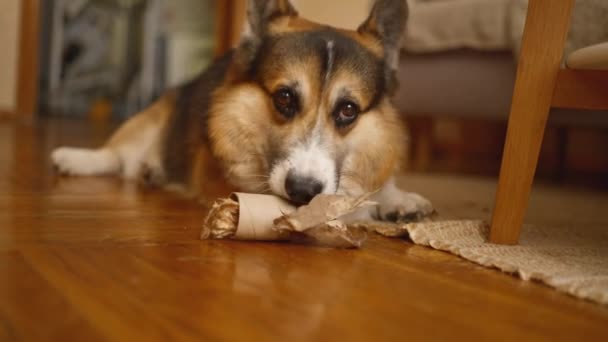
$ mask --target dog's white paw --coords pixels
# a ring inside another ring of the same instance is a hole
[[[62,147],[57,149],[52,152],[51,159],[54,165],[61,174],[70,175],[77,175],[86,176],[104,174],[116,172],[120,166],[118,158],[112,151],[105,149],[98,150]]]
[[[385,196],[382,200],[378,208],[378,218],[382,220],[396,222],[406,222],[417,221],[433,213],[434,209],[430,201],[418,194],[405,192],[398,190],[391,192],[390,196]]]

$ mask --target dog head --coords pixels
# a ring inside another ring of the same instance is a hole
[[[215,92],[209,122],[210,138],[214,154],[221,160],[231,182],[244,191],[270,192],[303,204],[319,193],[357,194],[378,189],[395,170],[405,142],[400,121],[389,99],[396,87],[395,76],[399,57],[399,43],[404,29],[407,12],[406,0],[377,0],[368,18],[354,31],[343,30],[313,23],[300,17],[288,0],[250,0],[246,28],[241,42],[234,52],[233,61],[224,85]]]

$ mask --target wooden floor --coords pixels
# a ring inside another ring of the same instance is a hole
[[[198,205],[157,190],[143,189],[111,179],[71,179],[55,177],[48,162],[48,150],[58,144],[96,145],[108,134],[108,128],[78,123],[53,122],[31,126],[0,123],[0,341],[10,341],[183,340],[205,341],[228,340],[266,341],[347,340],[458,340],[466,338],[486,340],[608,340],[608,308],[572,298],[539,284],[524,281],[469,263],[451,255],[404,242],[372,236],[362,250],[336,250],[284,244],[197,240],[205,212]],[[488,217],[493,199],[494,183],[487,180],[440,176],[430,177],[414,176],[401,178],[400,182],[431,197],[442,215],[464,217]],[[529,221],[607,222],[608,195],[543,187],[534,193]]]

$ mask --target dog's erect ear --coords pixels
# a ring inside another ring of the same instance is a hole
[[[247,21],[245,25],[244,39],[259,38],[266,34],[267,27],[271,21],[279,17],[286,16],[297,16],[298,14],[294,7],[292,5],[289,0],[248,0]]]
[[[396,70],[398,66],[400,46],[401,40],[404,34],[408,13],[408,6],[406,0],[376,0],[373,7],[370,15],[362,25],[358,29],[359,33],[372,35],[378,39],[382,44],[387,65],[392,71]]]
[[[244,68],[252,62],[263,41],[263,37],[267,34],[269,25],[272,21],[282,17],[295,17],[299,14],[292,5],[289,0],[248,0],[247,15],[243,33],[237,51],[237,64]]]

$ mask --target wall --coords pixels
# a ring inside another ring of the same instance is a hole
[[[0,47],[4,50],[0,55],[0,112],[4,111],[9,112],[14,110],[16,97],[17,75],[18,42],[19,34],[19,20],[20,16],[21,0],[0,0]]]
[[[318,22],[342,28],[351,29],[357,28],[367,17],[371,8],[371,0],[292,0],[294,5],[303,17]]]
[[[372,0],[290,0],[301,16],[307,19],[317,22],[341,28],[352,29],[356,29],[367,17],[371,8]],[[233,25],[230,39],[233,46],[239,42],[242,31],[242,24],[245,19],[247,0],[236,0],[232,15]]]

